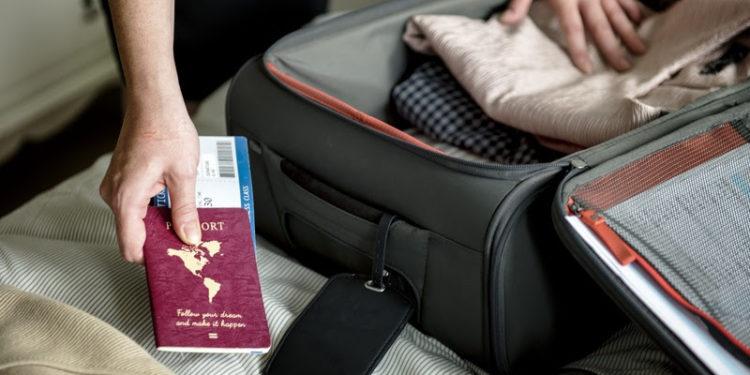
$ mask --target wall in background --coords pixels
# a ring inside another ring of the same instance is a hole
[[[87,167],[102,155],[111,152],[116,142],[121,122],[121,92],[116,84],[102,91],[98,85],[106,81],[117,82],[116,66],[108,42],[103,16],[87,6],[99,6],[97,0],[30,0],[0,1],[0,176],[13,176],[13,183],[0,184],[0,217],[14,209],[46,189],[50,188]],[[383,0],[331,0],[330,10],[336,12],[350,10],[376,3]],[[14,151],[8,145],[20,145],[19,133],[29,141],[11,158],[3,161],[2,154]],[[219,123],[219,127],[223,126],[223,110],[219,115],[201,119]],[[55,129],[54,136],[42,138],[32,133],[49,134],[49,129]],[[63,98],[79,98],[71,103]],[[97,97],[87,105],[91,97]],[[81,107],[87,107],[79,114]]]
[[[32,1],[0,1],[0,112],[0,162],[14,152],[24,139],[40,139],[58,130],[78,114],[103,86],[117,80],[117,69],[110,48],[103,15],[98,9],[98,1],[86,0],[36,0]]]

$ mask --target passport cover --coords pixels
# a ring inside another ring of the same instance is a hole
[[[169,208],[149,207],[145,220],[147,236],[144,248],[144,254],[157,350],[193,352],[234,352],[265,353],[270,347],[270,337],[263,303],[247,210],[240,208],[220,208],[198,209],[203,236],[201,245],[193,246],[182,243],[172,228]]]

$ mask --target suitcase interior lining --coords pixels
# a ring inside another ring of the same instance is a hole
[[[294,78],[290,75],[283,72],[271,63],[267,63],[266,66],[269,72],[281,81],[300,94],[317,103],[353,120],[361,123],[375,130],[400,140],[430,151],[442,154],[442,151],[417,139],[405,132],[353,107],[345,102],[314,87]]]
[[[670,297],[714,328],[726,340],[721,341],[750,356],[750,327],[740,305],[749,297],[744,295],[742,283],[724,279],[731,272],[726,272],[747,262],[741,254],[717,254],[713,257],[705,258],[712,246],[703,246],[703,241],[712,236],[697,229],[683,232],[690,222],[676,205],[659,201],[660,197],[686,196],[685,182],[715,184],[713,170],[730,167],[743,153],[750,156],[750,130],[747,126],[750,110],[749,104],[725,113],[705,119],[614,160],[582,173],[571,180],[563,187],[567,192],[569,212],[578,214],[583,222],[595,233],[621,264],[637,262]],[[721,188],[717,185],[708,198],[741,200],[737,194],[750,194],[746,176],[733,175],[730,179],[741,193],[731,191],[732,187]],[[710,199],[703,202],[685,203],[707,217],[720,230],[732,220],[723,215],[712,217]],[[733,249],[741,246],[720,244],[714,246],[714,251],[720,248]],[[670,223],[670,217],[680,219]],[[741,263],[735,265],[725,259]]]
[[[265,65],[269,73],[287,87],[308,99],[343,116],[388,136],[430,152],[474,163],[504,165],[493,161],[479,157],[479,163],[476,157],[465,157],[460,153],[446,153],[437,145],[439,141],[431,142],[417,138],[410,130],[418,129],[408,124],[404,127],[395,126],[370,114],[363,111],[309,83],[293,74],[278,67],[272,62],[266,59]],[[602,154],[596,150],[609,148],[612,142],[622,138],[636,138],[632,135],[639,133],[637,129],[622,136],[591,147],[577,153],[582,153],[590,155]],[[652,124],[657,124],[669,119],[671,115],[667,114],[641,127],[645,128]],[[707,96],[685,107],[686,109],[696,103],[701,104],[711,99]],[[392,117],[393,123],[406,123],[395,113]],[[681,109],[672,113],[680,113]],[[536,165],[548,164],[543,162]],[[415,57],[411,56],[410,61]],[[741,85],[745,87],[749,85]]]

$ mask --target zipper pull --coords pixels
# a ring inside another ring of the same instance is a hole
[[[588,168],[588,164],[582,159],[578,158],[574,158],[569,161],[571,169],[581,169]]]
[[[582,211],[582,207],[571,197],[569,197],[566,206],[569,215],[575,215],[580,217],[580,212]]]
[[[627,265],[636,260],[636,251],[628,244],[608,225],[603,217],[599,215],[593,210],[587,209],[578,211],[578,215],[583,223],[591,229],[604,244],[621,265]]]

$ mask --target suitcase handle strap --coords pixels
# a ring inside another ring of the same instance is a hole
[[[384,278],[388,276],[388,273],[385,269],[385,261],[387,242],[391,226],[392,226],[397,219],[396,215],[384,213],[379,221],[378,229],[375,246],[370,280],[365,283],[365,287],[372,291],[379,292],[383,292],[385,288]]]

